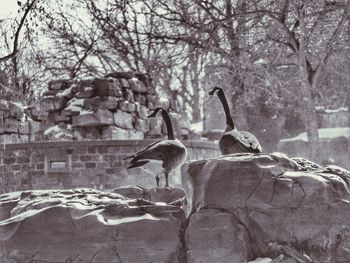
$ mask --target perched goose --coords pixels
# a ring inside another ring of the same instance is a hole
[[[129,164],[128,169],[136,167],[142,168],[147,166],[152,163],[157,163],[160,168],[161,166],[160,172],[165,174],[166,183],[164,187],[169,187],[168,179],[169,173],[176,168],[181,166],[185,161],[187,156],[187,152],[186,148],[179,140],[175,138],[171,121],[169,116],[166,110],[158,106],[154,111],[149,117],[155,117],[160,110],[163,118],[166,124],[168,136],[168,139],[162,140],[151,144],[141,151],[137,152],[132,155],[125,158],[124,160],[132,158]],[[152,166],[144,169],[150,171],[154,173],[154,166],[150,165]],[[157,189],[159,186],[159,175],[157,172],[156,179]]]
[[[219,141],[219,149],[223,155],[234,153],[246,152],[257,153],[261,153],[262,149],[260,144],[256,137],[252,134],[248,132],[244,131],[238,131],[235,126],[232,117],[231,118],[229,107],[224,93],[222,89],[218,87],[214,87],[212,91],[208,93],[213,96],[215,92],[218,91],[217,94],[221,102],[225,112],[226,118],[226,126],[225,133],[221,137]]]

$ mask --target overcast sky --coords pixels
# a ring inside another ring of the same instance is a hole
[[[10,17],[11,16],[15,15],[18,7],[17,2],[17,0],[0,0],[0,18]]]

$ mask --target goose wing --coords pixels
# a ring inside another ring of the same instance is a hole
[[[242,132],[235,130],[231,130],[233,131],[226,132],[221,138],[219,142],[219,147],[222,153],[222,154],[226,154],[244,152],[261,153],[262,149],[259,142],[258,141],[255,136],[248,132]]]
[[[143,149],[138,152],[135,153],[124,158],[123,160],[125,160],[136,157],[137,156],[138,156],[147,151],[154,146],[159,143],[163,141],[156,141],[156,142],[149,144],[151,145],[145,146],[147,147]]]
[[[257,138],[251,133],[244,131],[239,132],[242,134],[245,139],[245,146],[246,144],[248,148],[249,147],[257,151],[258,152],[262,152],[262,148]]]
[[[177,151],[176,151],[179,146],[172,140],[164,140],[152,144],[147,147],[143,150],[139,152],[132,155],[132,159],[128,168],[131,168],[144,165],[145,164],[152,160],[156,160],[163,161],[163,167],[164,165],[164,161],[169,161],[167,160],[171,159],[177,155]]]

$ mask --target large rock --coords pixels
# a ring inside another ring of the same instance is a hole
[[[250,154],[235,154],[199,161],[192,162],[183,166],[183,183],[190,208],[189,214],[197,215],[198,211],[210,209],[217,209],[227,216],[231,215],[247,232],[246,238],[236,239],[228,244],[234,244],[232,258],[241,256],[236,247],[241,245],[247,249],[246,255],[248,260],[258,257],[270,256],[275,257],[282,253],[296,260],[304,257],[303,262],[312,262],[305,259],[309,257],[316,263],[326,262],[341,263],[347,262],[350,257],[350,224],[348,220],[350,216],[350,173],[339,168],[325,167],[320,166],[311,170],[301,171],[305,169],[300,160],[296,161],[280,153],[269,154]],[[201,246],[197,244],[196,255],[206,257],[207,253],[205,249],[200,253],[202,247],[208,247],[207,240],[203,237]],[[273,251],[269,245],[271,241],[284,246],[277,251]],[[208,219],[206,224],[216,224],[218,218]],[[223,229],[221,235],[227,233]],[[279,262],[293,262],[291,261],[275,261]],[[227,262],[218,260],[214,262]],[[247,247],[248,242],[251,246]]]
[[[66,190],[30,191],[5,194],[0,196],[0,234],[1,244],[0,261],[4,263],[21,262],[82,262],[181,262],[181,245],[179,234],[183,212],[179,207],[162,203],[158,204],[142,199],[129,199],[118,194],[87,189]]]
[[[188,262],[198,263],[225,262],[229,263],[234,262],[247,262],[248,250],[250,241],[247,235],[247,232],[242,224],[232,214],[211,209],[206,209],[194,214],[191,218],[187,229],[186,230],[186,240],[187,256]]]

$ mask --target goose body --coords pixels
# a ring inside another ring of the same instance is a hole
[[[215,88],[208,94],[213,96],[215,92],[218,91],[217,94],[223,106],[225,112],[226,120],[226,126],[225,133],[221,137],[219,141],[219,147],[220,151],[223,155],[235,153],[249,152],[254,153],[262,153],[262,148],[257,138],[252,134],[246,131],[238,131],[233,122],[225,95],[222,89],[217,87],[213,87]]]
[[[156,174],[156,182],[158,188],[159,186],[159,174],[164,173],[166,181],[165,187],[169,187],[168,177],[169,173],[173,170],[182,165],[185,161],[187,157],[187,150],[183,143],[174,137],[174,135],[170,118],[167,112],[162,108],[156,108],[155,111],[148,117],[155,117],[158,111],[162,111],[163,118],[166,123],[168,135],[168,139],[163,140],[152,143],[142,150],[131,155],[124,159],[131,159],[129,164],[128,169],[138,167],[152,174]]]

